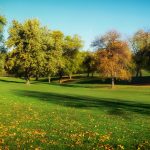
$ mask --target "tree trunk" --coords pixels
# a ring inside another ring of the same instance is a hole
[[[113,89],[114,85],[114,77],[112,77],[112,82],[111,86]]]
[[[140,74],[140,77],[142,77],[142,71],[140,69],[140,73],[139,71]]]
[[[87,76],[88,78],[90,73],[88,71]]]
[[[30,85],[30,79],[28,77],[26,80],[26,84],[29,85]]]
[[[60,85],[62,82],[61,77],[59,80]]]
[[[139,69],[137,67],[136,72],[136,77],[138,77],[139,73]]]
[[[48,78],[48,82],[51,83],[51,76],[49,74]]]
[[[62,83],[62,79],[61,81],[62,77],[63,76],[60,76],[59,81],[60,85]]]
[[[71,80],[72,79],[72,75],[69,75],[69,79]]]
[[[36,75],[36,81],[40,80],[39,79],[39,75]]]
[[[30,73],[29,68],[26,68],[25,73],[26,86],[27,85],[31,84],[30,83]]]
[[[136,72],[136,77],[142,77],[142,72],[140,68],[141,67],[137,67]]]
[[[93,78],[94,74],[92,71],[92,76]]]

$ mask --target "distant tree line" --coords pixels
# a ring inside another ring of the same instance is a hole
[[[102,36],[96,38],[92,43],[93,51],[82,51],[81,49],[83,46],[83,42],[79,36],[77,35],[72,36],[64,35],[61,31],[57,30],[56,31],[50,30],[46,27],[41,26],[40,22],[36,19],[29,19],[22,23],[15,20],[13,20],[8,32],[9,34],[8,40],[4,42],[3,33],[3,29],[6,24],[6,19],[2,16],[0,16],[0,72],[5,71],[9,74],[14,75],[17,77],[24,77],[28,85],[31,77],[35,77],[37,81],[41,77],[47,77],[50,84],[51,80],[51,77],[58,76],[61,84],[63,75],[66,75],[71,79],[73,74],[83,73],[87,73],[88,77],[90,74],[99,73],[101,78],[112,78],[112,86],[114,86],[115,79],[119,79],[126,80],[130,79],[135,73],[137,77],[142,75],[141,69],[150,70],[150,31],[141,30],[137,31],[130,40],[126,41],[121,39],[121,34],[116,31],[110,31]]]

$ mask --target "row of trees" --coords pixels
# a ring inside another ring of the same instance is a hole
[[[12,74],[26,79],[27,84],[29,84],[30,78],[35,77],[37,81],[39,77],[48,77],[48,81],[50,82],[52,76],[59,76],[61,82],[62,75],[67,75],[71,79],[72,75],[76,73],[83,73],[87,72],[88,76],[91,72],[93,76],[95,72],[99,73],[102,78],[112,78],[112,87],[114,84],[114,79],[130,79],[135,71],[137,76],[141,75],[141,69],[145,69],[150,70],[150,32],[148,31],[141,30],[134,34],[133,38],[128,42],[121,39],[121,35],[116,31],[111,31],[102,36],[95,39],[92,43],[92,47],[94,47],[94,51],[90,52],[81,51],[82,46],[83,46],[81,38],[77,35],[71,36],[66,36],[60,31],[54,31],[50,30],[46,27],[41,26],[40,22],[36,19],[30,19],[22,23],[17,22],[19,21],[14,20],[9,30],[9,36],[4,46],[3,38],[1,38],[1,55],[3,52],[5,55],[5,59],[4,63],[5,69],[9,74]],[[6,19],[2,16],[0,19],[1,28],[0,32],[2,36],[3,27],[6,23]],[[6,53],[4,53],[6,48],[6,47],[10,50]]]
[[[60,31],[51,31],[45,27],[42,27],[37,19],[32,19],[34,20],[28,20],[26,21],[22,24],[17,21],[13,21],[11,26],[9,30],[9,37],[6,43],[7,47],[11,49],[12,49],[8,54],[6,58],[6,62],[5,67],[8,72],[12,74],[16,74],[18,76],[24,76],[28,84],[29,82],[31,77],[35,76],[37,80],[41,76],[48,76],[50,83],[50,79],[52,75],[54,75],[58,74],[61,80],[61,77],[65,74],[66,74],[71,78],[72,74],[76,72],[76,71],[79,67],[78,58],[78,54],[79,50],[82,46],[82,42],[79,36],[75,35],[73,37],[69,36],[64,36],[64,34]]]

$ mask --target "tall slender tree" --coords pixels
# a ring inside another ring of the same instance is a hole
[[[59,81],[61,84],[62,80],[61,80],[64,73],[64,70],[63,72],[65,65],[65,60],[63,56],[63,52],[64,38],[64,34],[60,31],[52,31],[51,35],[52,39],[52,44],[51,48],[52,50],[50,55],[51,59],[51,62],[53,62],[53,64],[55,63],[57,71],[58,69],[57,73],[59,76]],[[52,60],[52,58],[55,58],[55,61],[54,59]],[[53,68],[52,68],[52,69],[56,70]]]
[[[77,72],[78,68],[79,70],[80,62],[79,64],[80,60],[78,61],[79,56],[78,58],[79,51],[82,46],[82,42],[79,36],[77,35],[72,36],[74,37],[68,36],[66,36],[64,40],[63,52],[63,56],[65,59],[65,66],[64,70],[65,68],[64,72],[68,75],[70,79],[72,78],[72,74]]]
[[[55,34],[54,32],[47,29],[48,28],[43,28],[43,33],[42,40],[43,38],[42,46],[45,53],[44,70],[44,76],[45,74],[48,78],[49,84],[51,81],[51,76],[56,74],[58,70],[59,65],[59,61],[58,61],[60,58],[62,54],[60,49],[57,47],[56,46],[57,44],[55,43],[59,42],[54,38],[57,38],[53,35]],[[60,36],[62,36],[61,33]]]

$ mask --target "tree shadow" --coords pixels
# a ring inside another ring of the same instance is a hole
[[[98,85],[94,85],[82,84],[68,84],[65,83],[61,84],[56,84],[54,85],[66,87],[80,88],[111,88],[111,85],[102,84]]]
[[[8,79],[10,80],[4,79],[0,79],[0,82],[11,83],[25,83],[25,81],[18,81],[12,80]]]
[[[140,114],[145,115],[150,115],[150,104],[146,104],[130,101],[118,99],[108,98],[98,98],[87,96],[71,95],[67,95],[49,92],[32,91],[24,90],[16,90],[18,91],[14,91],[14,92],[16,95],[24,97],[24,96],[28,97],[35,98],[38,100],[45,101],[55,104],[61,105],[63,106],[76,108],[83,109],[99,109],[107,111],[107,112],[109,115],[113,115],[120,116],[127,119],[130,119],[130,114],[131,112]]]
[[[119,85],[150,85],[150,76],[145,76],[141,77],[132,77],[131,80],[115,80],[115,83]],[[77,84],[111,84],[111,80],[110,78],[102,79],[99,77],[91,77],[87,78],[83,78],[80,80],[76,81]]]

